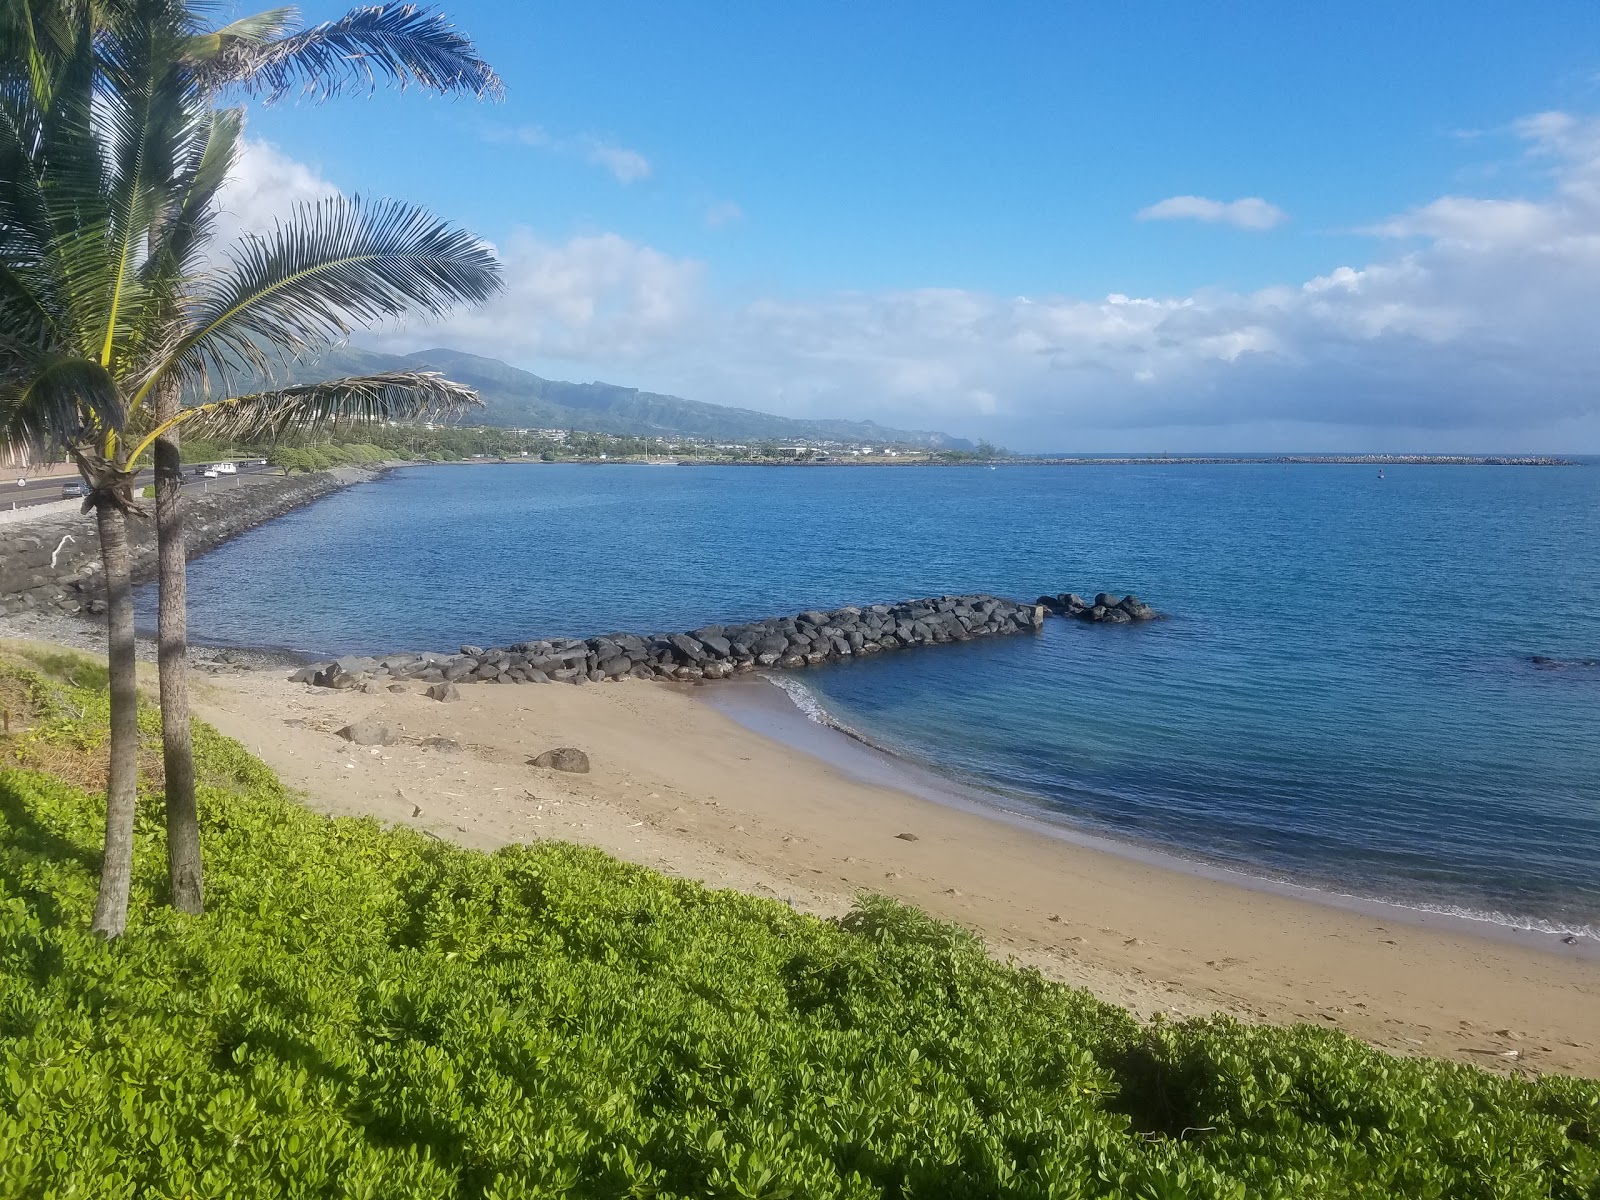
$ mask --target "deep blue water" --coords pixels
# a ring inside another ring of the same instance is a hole
[[[1393,467],[1252,466],[951,469],[804,469],[500,466],[418,468],[343,492],[241,537],[191,566],[191,628],[197,639],[322,651],[428,649],[625,629],[648,632],[820,607],[955,592],[1135,591],[1171,618],[1148,626],[1094,627],[1052,619],[1043,634],[895,654],[803,674],[828,709],[853,728],[973,782],[1034,798],[1079,825],[1256,872],[1369,895],[1581,925],[1600,925],[1600,669],[1536,670],[1529,657],[1600,658],[1600,469],[1578,468]]]

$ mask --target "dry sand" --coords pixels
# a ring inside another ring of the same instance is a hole
[[[580,842],[673,874],[788,901],[804,911],[838,915],[864,890],[889,894],[982,934],[996,951],[1146,1015],[1225,1012],[1249,1019],[1331,1025],[1395,1052],[1431,1054],[1503,1069],[1600,1074],[1600,960],[1481,936],[1455,922],[1422,923],[1387,913],[1374,915],[1221,881],[1080,845],[850,775],[829,762],[752,731],[682,688],[636,681],[603,687],[466,685],[459,702],[439,703],[413,690],[376,696],[289,684],[280,670],[195,680],[198,714],[266,760],[318,810],[415,826],[474,848],[553,838]],[[361,749],[336,736],[338,727],[371,716],[404,729],[400,744]],[[527,765],[532,754],[570,744],[591,755],[591,774],[564,774]],[[428,746],[428,738],[450,738],[459,748]]]

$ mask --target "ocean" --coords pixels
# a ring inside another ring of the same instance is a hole
[[[832,606],[954,593],[1136,592],[1166,617],[1153,624],[1105,627],[1051,619],[1041,634],[928,648],[788,675],[802,707],[920,765],[1080,830],[1263,878],[1557,932],[1595,933],[1600,923],[1600,666],[1559,665],[1600,656],[1600,471],[1589,467],[1339,466],[1252,464],[1220,466],[796,468],[475,465],[414,468],[336,494],[244,535],[190,565],[191,631],[196,641],[327,653],[438,649],[627,630],[648,633]]]

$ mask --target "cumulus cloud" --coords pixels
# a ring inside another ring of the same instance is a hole
[[[554,135],[540,125],[524,125],[511,128],[490,129],[484,135],[487,141],[517,144],[581,159],[610,173],[617,182],[626,186],[649,178],[653,173],[653,165],[644,154],[591,134],[584,134],[568,137]]]
[[[624,367],[657,355],[683,337],[698,319],[703,266],[695,260],[675,258],[612,233],[575,236],[563,242],[548,241],[527,230],[518,230],[497,250],[504,267],[506,290],[483,307],[460,311],[440,326],[395,329],[379,333],[376,343],[402,349],[442,344],[516,362],[536,358],[599,366]]]
[[[1198,196],[1182,195],[1168,198],[1140,210],[1135,216],[1141,221],[1160,220],[1196,220],[1201,222],[1227,224],[1243,230],[1262,231],[1276,227],[1288,220],[1288,213],[1259,197],[1249,197],[1229,202],[1225,202]]]
[[[264,231],[271,228],[274,221],[288,215],[298,203],[313,201],[335,194],[339,189],[313,169],[285,154],[272,143],[246,137],[233,173],[224,184],[218,196],[219,219],[216,225],[215,242],[219,247],[236,238],[241,232]]]
[[[984,437],[1022,449],[1338,448],[1600,450],[1600,348],[1593,317],[1600,309],[1600,121],[1542,113],[1514,129],[1544,180],[1519,199],[1448,196],[1374,224],[1370,261],[1334,266],[1314,278],[1247,292],[1208,290],[1176,296],[1007,296],[951,287],[720,300],[702,265],[607,232],[554,241],[522,230],[503,245],[509,292],[487,308],[458,314],[438,328],[384,332],[383,343],[398,348],[454,344],[559,377],[603,379],[792,415],[844,415]],[[249,164],[235,202],[251,212],[314,186],[318,178],[278,155]]]

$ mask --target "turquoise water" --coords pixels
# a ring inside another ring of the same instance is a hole
[[[343,492],[243,536],[191,566],[191,627],[198,640],[331,652],[445,648],[621,630],[651,632],[820,607],[955,592],[1136,591],[1171,619],[1144,626],[1099,627],[1052,619],[1041,635],[940,647],[807,671],[801,681],[838,720],[888,746],[978,785],[1030,798],[1077,826],[1250,872],[1358,894],[1575,928],[1600,925],[1600,668],[1539,669],[1531,657],[1600,658],[1600,470],[1580,468],[1390,467],[1266,466],[949,469],[806,469],[474,466],[413,469]]]

